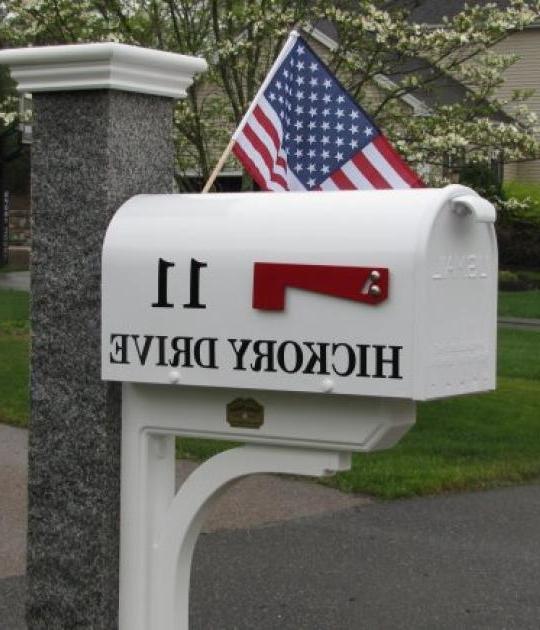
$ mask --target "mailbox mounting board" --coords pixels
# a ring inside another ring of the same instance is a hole
[[[299,193],[258,193],[191,195],[149,195],[134,197],[120,208],[109,226],[103,250],[103,287],[102,370],[104,379],[146,383],[337,394],[417,399],[432,398],[492,389],[495,385],[497,251],[489,203],[461,185],[441,189]]]

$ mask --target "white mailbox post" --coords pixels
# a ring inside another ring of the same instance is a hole
[[[109,226],[103,250],[103,287],[102,378],[123,381],[122,523],[120,624],[123,630],[175,630],[188,628],[188,600],[191,557],[207,506],[231,481],[254,472],[280,472],[320,476],[350,467],[350,451],[369,451],[393,446],[415,421],[415,401],[490,390],[495,388],[497,252],[494,230],[494,207],[465,186],[450,186],[443,189],[309,193],[278,193],[136,196],[121,207]],[[174,477],[175,435],[234,440],[248,444],[216,456],[198,468],[175,496]]]

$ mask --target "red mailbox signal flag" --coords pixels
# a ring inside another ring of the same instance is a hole
[[[388,295],[389,273],[387,268],[295,264],[256,262],[254,266],[253,294],[252,305],[254,309],[283,311],[285,307],[285,292],[288,287],[300,289],[372,305],[376,305],[386,300]]]

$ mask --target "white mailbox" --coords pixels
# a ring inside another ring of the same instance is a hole
[[[451,186],[441,189],[313,193],[137,196],[122,206],[108,228],[103,255],[103,377],[108,380],[185,385],[402,398],[420,400],[493,389],[495,385],[496,303],[497,261],[493,206],[465,187]]]
[[[442,189],[379,191],[140,196],[129,200],[114,216],[106,236],[103,253],[102,378],[123,381],[120,628],[134,630],[187,628],[190,560],[207,505],[234,479],[260,471],[322,476],[351,467],[350,451],[368,451],[393,446],[415,421],[415,401],[494,389],[495,373],[497,258],[493,206],[465,187],[452,186]],[[174,435],[239,440],[249,444],[214,456],[195,471],[174,495]]]
[[[489,390],[495,387],[497,257],[493,206],[466,187],[452,185],[442,189],[337,192],[135,196],[120,208],[108,228],[103,254],[103,379],[184,387],[184,402],[194,398],[185,388],[217,388],[206,396],[221,409],[231,400],[230,389],[239,390],[265,406],[288,391],[288,408],[302,409],[302,400],[314,401],[306,409],[316,424],[311,407],[323,409],[326,418],[342,405],[351,419],[356,412],[354,400],[337,402],[337,394],[364,398],[362,404],[381,409],[381,398],[387,402],[390,415],[404,412],[410,425],[414,415],[413,401]],[[171,415],[177,402],[169,388],[156,390],[151,396],[164,402],[170,398]],[[325,421],[331,433],[338,424]]]

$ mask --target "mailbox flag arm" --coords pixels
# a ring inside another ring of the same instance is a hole
[[[464,215],[473,214],[476,222],[494,223],[496,219],[496,211],[494,206],[487,200],[481,197],[474,195],[463,195],[452,199],[452,206],[455,213],[459,215]]]
[[[375,267],[356,267],[294,264],[255,262],[254,267],[253,296],[252,304],[254,309],[269,310],[285,310],[285,293],[287,287],[296,288],[373,305],[386,300],[388,293],[389,273],[387,268]]]

